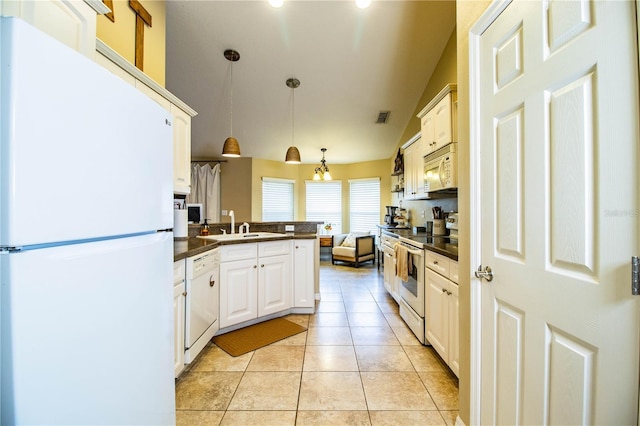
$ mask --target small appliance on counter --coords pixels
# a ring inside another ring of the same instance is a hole
[[[386,225],[391,227],[395,227],[397,224],[395,220],[395,215],[396,209],[399,207],[395,206],[385,206],[387,210],[387,212],[384,218],[384,221]]]
[[[409,214],[407,210],[402,208],[398,208],[396,211],[395,218],[394,218],[396,222],[397,223],[396,228],[409,228],[410,223],[409,218]]]
[[[446,228],[449,232],[449,236],[453,241],[453,239],[458,240],[458,229],[459,219],[458,212],[451,212],[447,215],[446,222]]]

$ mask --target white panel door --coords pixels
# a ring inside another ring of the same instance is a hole
[[[272,256],[259,259],[258,286],[258,316],[260,317],[282,311],[291,307],[291,272],[290,255],[286,255]]]
[[[314,285],[316,249],[317,240],[299,240],[294,242],[294,262],[293,269],[294,273],[293,280],[294,293],[293,307],[300,308],[313,308],[315,305]]]
[[[635,11],[634,2],[542,1],[513,1],[500,14],[490,7],[485,29],[478,28],[478,68],[475,111],[480,137],[477,148],[481,181],[477,191],[480,219],[480,261],[493,269],[494,280],[474,283],[481,286],[481,424],[636,424],[638,413],[638,303],[630,295],[630,257],[638,252],[637,133],[638,109],[637,53],[635,43]]]
[[[425,274],[425,298],[426,302],[425,315],[425,324],[426,338],[433,347],[447,363],[449,355],[449,298],[447,294],[447,290],[449,286],[448,280],[427,268]]]
[[[250,259],[231,262],[221,262],[220,267],[220,328],[226,327],[256,318],[258,310],[257,307],[257,283],[258,277],[256,259]]]

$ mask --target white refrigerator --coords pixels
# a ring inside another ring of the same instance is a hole
[[[0,315],[0,424],[21,424],[171,424],[175,422],[173,359],[173,217],[172,138],[171,115],[136,89],[88,59],[17,18],[0,18],[0,264],[1,292]]]

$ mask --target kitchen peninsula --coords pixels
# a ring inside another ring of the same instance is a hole
[[[314,313],[315,301],[319,296],[319,246],[317,232],[320,222],[248,223],[251,232],[232,234],[229,223],[211,224],[209,228],[219,233],[199,239],[200,225],[189,225],[189,238],[183,239],[176,238],[174,242],[174,347],[175,377],[179,376],[187,364],[191,363],[213,336],[291,313]]]

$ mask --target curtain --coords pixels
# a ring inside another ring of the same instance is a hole
[[[210,223],[220,223],[220,164],[215,164],[212,168],[209,163],[202,164],[196,163],[191,163],[191,192],[186,198],[186,203],[195,203],[202,204],[204,217]]]

